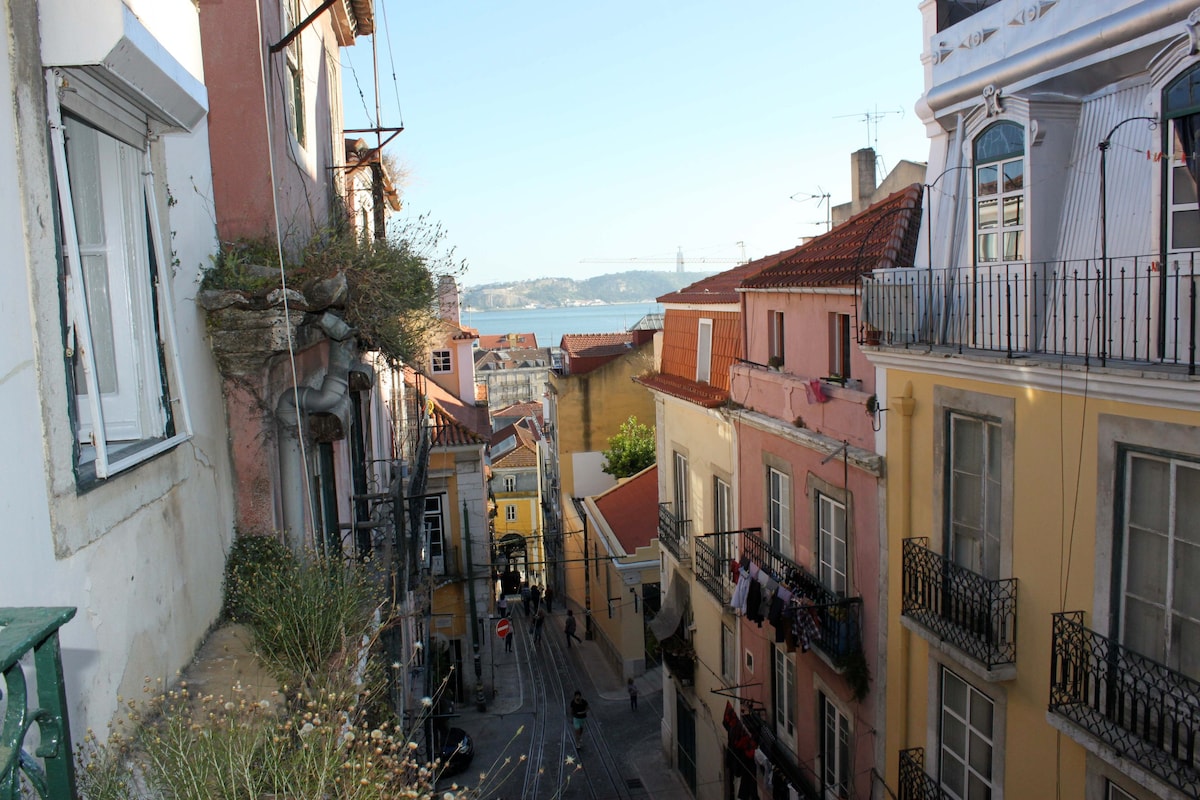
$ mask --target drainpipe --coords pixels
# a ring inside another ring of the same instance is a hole
[[[302,453],[300,437],[301,410],[306,414],[331,412],[348,402],[348,370],[354,358],[353,330],[342,319],[330,313],[324,313],[316,324],[331,340],[329,364],[321,386],[317,388],[304,386],[286,390],[277,400],[276,415],[281,433],[279,440],[280,491],[284,526],[293,550],[300,551],[305,543],[306,524],[304,488],[307,484],[306,466]]]

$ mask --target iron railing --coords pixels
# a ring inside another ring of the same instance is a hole
[[[902,554],[902,613],[990,669],[1016,663],[1017,579],[991,580],[952,562],[944,556],[929,549],[927,537],[904,539]]]
[[[678,561],[683,562],[690,558],[689,543],[691,521],[678,519],[672,510],[670,503],[659,503],[659,514],[658,535],[660,543],[665,545]]]
[[[937,781],[925,772],[924,763],[924,748],[917,747],[899,751],[899,800],[950,800],[949,795],[943,791]]]
[[[1188,374],[1195,374],[1197,335],[1196,305],[1198,282],[1195,254],[1175,254],[1165,262],[1157,256],[1014,264],[991,264],[953,269],[906,268],[879,270],[863,277],[862,297],[865,340],[897,346],[942,346],[1002,353],[1009,357],[1035,355],[1078,358],[1088,362],[1186,367]]]
[[[0,671],[4,679],[4,698],[7,704],[0,733],[0,800],[17,800],[26,796],[22,789],[23,782],[40,798],[70,799],[76,797],[76,788],[58,630],[75,616],[76,608],[0,608]],[[36,698],[30,697],[22,660],[30,651],[36,680]],[[36,723],[41,742],[32,754],[26,750],[24,744],[29,731]]]
[[[1053,614],[1053,639],[1049,709],[1096,737],[1117,752],[1189,796],[1200,797],[1200,682],[1128,649],[1116,642],[1083,626],[1083,611]]]
[[[937,7],[937,28],[939,32],[968,18],[988,7],[997,4],[1001,0],[938,0]]]
[[[819,780],[809,765],[799,760],[795,752],[781,742],[775,734],[771,724],[758,712],[750,712],[742,716],[743,724],[772,765],[778,768],[799,795],[807,800],[821,800],[822,796],[817,787]]]
[[[818,632],[813,644],[823,652],[840,668],[845,666],[851,657],[861,652],[861,631],[862,601],[860,597],[843,597],[829,590],[810,572],[774,549],[751,529],[743,532],[743,554],[773,575],[791,578],[786,582],[794,592],[811,604],[811,611],[815,616]]]
[[[697,579],[706,590],[724,606],[731,601],[734,584],[732,580],[731,561],[736,555],[737,540],[741,535],[742,531],[730,531],[702,535],[695,537],[695,562],[693,566]]]

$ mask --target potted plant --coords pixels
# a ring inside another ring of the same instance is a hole
[[[779,355],[773,355],[769,357],[767,364],[768,367],[776,371],[781,371],[784,361],[783,357]]]

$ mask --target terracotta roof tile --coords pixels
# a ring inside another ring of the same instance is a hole
[[[478,348],[485,350],[505,349],[515,347],[534,349],[538,348],[537,340],[535,333],[511,333],[507,334],[492,334],[480,335],[478,341]]]
[[[742,289],[764,289],[809,286],[841,286],[854,285],[860,276],[873,270],[911,263],[914,257],[921,216],[922,185],[914,184],[877,203],[828,232],[795,249],[791,254],[742,282]]]
[[[709,384],[702,383],[682,377],[662,373],[637,377],[634,380],[652,390],[695,403],[706,408],[715,408],[725,403],[728,398],[728,391],[720,389]]]
[[[744,280],[757,274],[763,269],[776,263],[782,258],[795,252],[800,248],[794,248],[777,254],[743,264],[721,273],[705,278],[677,291],[665,294],[657,298],[658,303],[718,304],[737,303],[740,299],[736,289]]]
[[[447,447],[456,446],[486,444],[486,439],[459,421],[445,409],[435,403],[431,410],[432,423],[431,428],[431,442],[433,446],[443,446]]]
[[[614,533],[627,555],[631,555],[640,547],[648,546],[657,535],[658,513],[658,497],[657,466],[652,466],[595,498],[595,504]]]
[[[633,348],[633,337],[628,333],[603,333],[601,334],[565,334],[561,340],[561,349],[571,357],[581,357],[592,358],[622,354]]]

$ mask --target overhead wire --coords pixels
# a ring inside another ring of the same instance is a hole
[[[390,25],[389,27],[386,11],[386,3],[380,0],[380,14],[383,25],[389,60],[389,64],[391,68],[391,75],[395,97],[397,114],[399,118],[399,127],[404,128],[403,114],[399,96],[393,48],[390,37]]]

